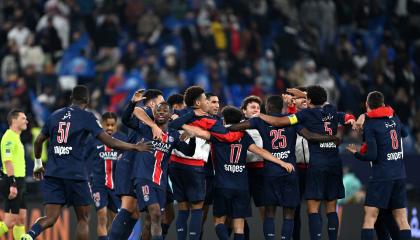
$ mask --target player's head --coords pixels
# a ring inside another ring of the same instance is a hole
[[[145,106],[149,107],[153,109],[159,104],[164,101],[163,95],[162,91],[155,89],[147,89],[143,94],[144,99],[143,102],[144,106]]]
[[[113,135],[117,130],[117,115],[113,112],[105,112],[101,117],[101,123],[102,127],[109,135]]]
[[[266,98],[265,108],[266,112],[266,113],[270,115],[275,114],[280,114],[282,113],[283,105],[283,100],[282,96],[278,95],[271,95]]]
[[[311,86],[307,87],[307,94],[308,106],[312,105],[315,106],[320,106],[327,102],[327,93],[325,89],[320,86],[316,85],[315,86]]]
[[[154,117],[155,121],[158,125],[162,125],[167,123],[170,119],[173,113],[173,111],[169,104],[166,102],[161,102],[161,103],[157,105],[153,112]]]
[[[295,101],[295,105],[298,111],[303,110],[301,109],[306,109],[307,107],[307,99],[303,97],[298,97],[300,98],[295,98],[294,103]],[[307,93],[307,88],[305,87],[297,87],[297,89],[303,92]]]
[[[86,108],[89,102],[89,92],[88,88],[84,85],[78,85],[73,88],[71,95],[71,100],[72,104],[77,105],[83,108]]]
[[[246,118],[250,118],[256,115],[260,114],[261,109],[262,101],[258,96],[252,95],[247,97],[242,101],[241,108],[241,109]]]
[[[207,93],[205,94],[208,101],[209,106],[208,113],[211,115],[217,115],[219,111],[220,105],[219,99],[218,96],[217,96],[212,93]]]
[[[20,131],[23,131],[27,129],[28,122],[27,118],[25,114],[22,110],[17,109],[13,109],[8,113],[7,118],[7,120],[10,128],[13,129]]]
[[[183,95],[179,94],[174,94],[170,96],[169,96],[167,100],[167,102],[171,107],[172,109],[177,110],[181,110],[185,108],[185,104],[184,102]]]
[[[370,92],[367,97],[366,104],[367,111],[370,111],[378,108],[384,106],[384,96],[381,92],[377,91],[372,91],[374,92]]]
[[[234,124],[238,123],[242,120],[243,116],[241,110],[233,106],[227,106],[223,108],[221,113],[224,119],[225,124]]]
[[[184,97],[184,101],[187,106],[196,109],[200,109],[205,112],[208,112],[209,106],[208,100],[207,100],[204,89],[198,86],[190,86],[185,92]]]

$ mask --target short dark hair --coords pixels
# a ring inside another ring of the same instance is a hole
[[[103,121],[105,121],[109,119],[114,119],[116,122],[118,118],[117,115],[113,112],[106,112],[102,114],[101,119]]]
[[[18,109],[13,109],[10,111],[9,112],[7,116],[7,120],[10,127],[11,125],[13,120],[18,118],[18,117],[20,113],[25,113],[22,110]]]
[[[372,91],[374,92],[370,92],[367,97],[367,105],[368,105],[370,109],[375,109],[380,107],[383,106],[384,102],[384,96],[381,92],[377,91]]]
[[[325,89],[318,85],[314,85],[316,86],[311,86],[307,87],[307,98],[310,99],[312,104],[315,105],[320,105],[324,104],[327,100],[327,93]]]
[[[185,104],[189,107],[193,107],[195,103],[195,101],[197,101],[203,93],[205,93],[204,89],[198,86],[192,86],[188,88],[187,88],[184,94],[184,100]]]
[[[158,107],[163,106],[168,106],[170,111],[171,111],[172,113],[173,109],[169,103],[165,101],[160,103],[156,106],[155,110],[157,110]]]
[[[184,98],[182,94],[174,94],[170,96],[169,96],[167,100],[167,103],[172,107],[176,104],[182,104],[184,102]]]
[[[261,108],[262,102],[262,101],[260,97],[253,95],[249,95],[251,96],[246,97],[242,102],[240,109],[243,110],[245,110],[250,103],[255,102],[260,105]]]
[[[144,106],[152,100],[160,96],[163,96],[163,92],[157,89],[148,89],[143,94],[144,99],[143,101]]]
[[[226,124],[234,124],[238,123],[243,119],[243,115],[240,109],[237,108],[233,106],[227,106],[223,108],[221,112]]]
[[[208,93],[205,93],[207,99],[210,99],[212,97],[216,96],[216,95],[210,92],[206,92]]]
[[[74,87],[71,94],[71,98],[72,102],[75,102],[84,104],[88,104],[89,102],[89,91],[86,85],[78,85]]]
[[[281,113],[283,108],[283,98],[279,95],[271,95],[266,98],[266,107],[270,112],[271,113]]]

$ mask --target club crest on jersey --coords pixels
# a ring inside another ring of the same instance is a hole
[[[168,141],[170,142],[174,142],[174,138],[171,136],[169,136]]]

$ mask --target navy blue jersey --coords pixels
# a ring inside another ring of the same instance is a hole
[[[105,186],[110,189],[114,189],[114,184],[116,164],[121,157],[123,151],[116,150],[108,147],[100,141],[95,138],[91,138],[87,145],[87,155],[90,162],[92,166],[92,182],[94,186]],[[122,141],[128,141],[127,137],[123,134],[116,132],[113,137]]]
[[[364,137],[368,143],[368,144],[373,141],[376,146],[376,158],[372,162],[371,173],[370,180],[374,181],[379,180],[393,180],[406,178],[406,173],[403,159],[404,157],[402,138],[407,135],[399,118],[395,116],[391,117],[377,118],[368,118],[367,116],[364,126]],[[370,147],[369,145],[368,145],[368,152]]]
[[[297,126],[291,126],[283,128],[274,127],[268,124],[260,118],[252,118],[248,120],[252,128],[258,130],[260,134],[263,141],[263,148],[270,152],[273,156],[285,162],[295,165],[296,161],[295,150],[297,134]],[[264,161],[264,176],[281,176],[289,174],[284,168],[277,164],[270,161]],[[276,116],[287,116],[285,115],[273,115]]]
[[[153,136],[151,128],[143,124],[140,124],[137,133],[144,142],[152,141],[154,149],[153,153],[147,152],[136,153],[134,157],[134,168],[132,174],[133,179],[139,178],[140,179],[145,179],[153,182],[163,188],[166,189],[168,177],[167,176],[168,163],[173,149],[176,149],[189,156],[193,156],[195,149],[195,139],[190,139],[190,145],[180,140],[180,135],[177,130],[169,128],[162,137],[162,141],[158,141],[152,140]]]
[[[332,104],[328,104],[321,107],[309,108],[299,111],[296,115],[299,125],[297,125],[298,132],[301,128],[306,128],[315,133],[321,134],[336,135],[338,128],[339,124],[344,124],[344,113],[337,113],[336,109]],[[310,159],[309,164],[312,166],[334,166],[341,165],[341,161],[338,155],[338,146],[333,142],[308,142],[309,149],[310,153]]]
[[[243,137],[239,140],[231,143],[223,142],[212,136],[210,140],[212,144],[214,151],[213,150],[214,156],[215,182],[215,187],[218,188],[237,189],[240,190],[248,191],[248,175],[246,167],[246,163],[247,151],[250,145],[254,144],[253,140],[248,133],[244,133]]]
[[[86,111],[76,106],[61,108],[53,113],[46,122],[42,129],[42,134],[49,137],[48,156],[48,160],[46,164],[46,176],[69,179],[82,180],[88,180],[88,173],[86,164],[85,149],[89,134],[96,138],[103,130],[99,122],[92,113]]]

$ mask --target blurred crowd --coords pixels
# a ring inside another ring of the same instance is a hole
[[[154,0],[1,0],[0,5],[0,130],[7,128],[5,117],[10,108],[19,107],[29,113],[32,127],[40,126],[48,113],[68,103],[69,91],[76,83],[88,84],[92,93],[91,109],[101,112],[105,110],[120,112],[132,91],[140,87],[162,89],[166,96],[176,92],[181,92],[189,85],[197,84],[219,96],[224,104],[238,105],[246,95],[253,94],[262,97],[283,92],[287,87],[319,84],[328,90],[330,102],[337,104],[339,109],[357,115],[365,111],[363,102],[368,91],[378,90],[384,93],[387,101],[411,131],[411,149],[420,152],[420,83],[419,79],[420,55],[420,1],[414,0]]]

